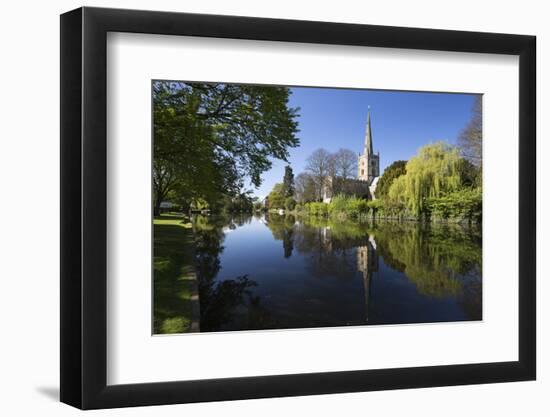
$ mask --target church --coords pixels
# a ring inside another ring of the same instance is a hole
[[[374,155],[373,148],[370,108],[369,108],[367,119],[364,148],[363,153],[358,155],[358,180],[365,181],[368,183],[371,197],[374,199],[374,195],[379,178],[380,157],[378,153]]]
[[[358,154],[358,174],[356,179],[346,179],[344,187],[337,187],[345,190],[344,194],[354,195],[372,200],[376,199],[376,188],[380,175],[379,171],[380,167],[380,157],[379,152],[375,154],[373,150],[373,142],[371,122],[370,106],[369,108],[367,118],[366,130],[365,135],[363,152]],[[323,202],[330,203],[333,196],[333,191],[336,187],[335,185],[343,182],[343,178],[333,177],[329,177],[324,188],[323,197]]]

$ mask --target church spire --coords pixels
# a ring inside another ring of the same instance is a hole
[[[365,140],[365,151],[364,151],[366,155],[373,155],[372,133],[371,128],[371,123],[370,106],[368,106],[368,111],[367,122]]]

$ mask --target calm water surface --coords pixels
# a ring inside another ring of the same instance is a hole
[[[480,320],[482,311],[481,300],[481,234],[479,230],[445,226],[423,226],[419,224],[333,222],[316,219],[299,220],[291,216],[270,215],[263,217],[217,218],[196,216],[193,220],[196,245],[195,266],[198,274],[200,307],[200,332],[240,330],[455,321]]]

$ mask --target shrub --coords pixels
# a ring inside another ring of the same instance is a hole
[[[347,207],[347,214],[351,216],[359,218],[360,217],[367,214],[369,211],[368,203],[365,199],[354,198],[349,200]]]
[[[328,210],[330,215],[333,216],[337,216],[345,212],[347,204],[347,197],[346,197],[342,195],[338,195],[334,197],[333,196],[332,200],[328,206]]]
[[[320,202],[311,202],[306,204],[307,209],[309,213],[310,214],[316,216],[320,216],[324,217],[328,215],[328,204]]]
[[[285,208],[290,211],[293,211],[295,208],[297,203],[296,202],[292,197],[288,197],[285,201]]]
[[[342,218],[342,219],[349,218],[359,218],[367,214],[369,210],[368,204],[366,200],[352,196],[338,195],[333,198],[329,206],[329,213],[331,217]]]
[[[459,221],[470,221],[481,222],[482,214],[482,193],[480,188],[475,189],[465,189],[444,195],[440,197],[428,199],[427,204],[430,216],[435,219]]]

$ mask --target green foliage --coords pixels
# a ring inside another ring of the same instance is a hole
[[[254,199],[251,195],[251,192],[244,192],[237,195],[233,197],[227,197],[223,198],[224,205],[223,210],[228,213],[241,213],[245,212],[248,213],[252,212],[254,203]]]
[[[308,173],[302,172],[296,177],[295,184],[295,196],[297,201],[301,203],[311,202],[316,200],[316,187],[314,178]]]
[[[209,209],[209,205],[207,201],[205,199],[201,198],[196,198],[191,201],[190,205],[190,209],[193,211],[199,211]]]
[[[436,198],[432,198],[428,200],[427,205],[433,219],[445,219],[443,220],[456,219],[480,222],[482,217],[482,194],[481,189],[465,189]]]
[[[424,211],[427,199],[439,197],[447,193],[457,191],[461,185],[460,169],[461,159],[457,149],[443,142],[438,142],[423,147],[419,150],[418,154],[409,160],[406,166],[406,173],[393,182],[388,193],[390,197],[398,201],[403,201],[415,216],[420,216]],[[391,189],[394,187],[399,187],[398,191]]]
[[[283,180],[283,188],[282,192],[284,197],[287,198],[289,197],[293,197],[295,191],[294,182],[294,177],[293,172],[291,167],[287,165],[285,168],[285,172]]]
[[[384,208],[384,202],[381,200],[372,200],[367,202],[367,205],[371,211],[375,212],[379,210],[383,210]]]
[[[394,222],[361,222],[336,219],[331,215],[330,217],[308,216],[295,225],[293,216],[289,222],[285,216],[271,216],[267,225],[272,231],[274,237],[284,242],[291,237],[293,241],[293,248],[303,254],[312,254],[306,258],[312,262],[310,270],[321,274],[327,271],[333,276],[341,272],[344,276],[356,267],[356,258],[351,257],[352,265],[347,263],[350,259],[348,249],[368,246],[373,239],[376,243],[376,248],[368,255],[382,257],[385,264],[391,268],[404,273],[416,286],[420,293],[430,297],[438,298],[466,296],[470,292],[477,293],[476,299],[481,300],[480,280],[482,267],[481,236],[479,229],[472,227],[464,228],[456,225],[422,224],[415,222],[398,223]],[[479,311],[481,306],[474,307]]]
[[[285,200],[285,208],[290,211],[293,211],[295,208],[297,203],[296,202],[293,197],[287,197]]]
[[[331,203],[317,202],[310,202],[305,204],[304,208],[307,214],[319,217],[329,217],[332,219],[344,220],[349,219],[363,219],[369,212],[369,201],[354,196],[338,195],[332,199]]]
[[[155,199],[155,212],[169,193],[175,193],[178,200],[189,200],[199,198],[212,202],[222,195],[237,196],[246,178],[254,185],[258,186],[261,182],[261,174],[271,168],[273,159],[287,160],[289,149],[298,146],[297,129],[297,109],[288,106],[290,90],[285,87],[173,82],[169,81],[154,81],[153,86],[153,124],[154,146],[153,179]]]
[[[329,213],[332,218],[341,218],[339,219],[354,218],[356,219],[367,214],[369,210],[368,201],[354,196],[338,195],[332,199],[331,203],[328,206]]]
[[[467,232],[459,227],[453,228],[446,226],[432,226],[425,228],[415,223],[405,224],[385,224],[375,229],[374,234],[377,244],[377,249],[387,265],[405,273],[416,285],[420,293],[438,298],[458,295],[464,292],[464,283],[460,276],[469,274],[480,275],[482,260],[480,247],[481,243],[472,229]]]
[[[254,211],[262,211],[264,208],[263,203],[260,201],[256,201],[253,203],[253,207]]]
[[[406,194],[407,183],[407,179],[404,174],[395,179],[392,184],[386,196],[385,197],[384,201],[390,201],[396,203],[400,203],[406,205],[407,201]]]
[[[470,162],[469,160],[462,158],[459,165],[459,171],[461,179],[461,185],[466,188],[482,188],[482,170],[481,166],[477,166]]]
[[[315,216],[326,217],[328,214],[328,204],[321,202],[310,202],[305,205],[307,211],[310,215]]]
[[[283,209],[285,206],[285,198],[283,194],[283,183],[278,183],[274,185],[273,190],[269,193],[268,197],[268,209]]]
[[[399,160],[394,162],[385,169],[383,174],[380,178],[376,187],[376,199],[385,198],[388,194],[389,190],[395,179],[405,174],[407,161]]]
[[[328,210],[331,215],[335,215],[339,213],[344,213],[346,210],[348,203],[348,197],[343,195],[338,195],[334,197],[329,205]]]
[[[442,142],[424,146],[406,165],[406,172],[394,179],[387,193],[382,200],[376,200],[381,206],[378,211],[386,217],[407,217],[452,221],[481,221],[482,202],[480,182],[480,168],[460,156],[458,149]]]
[[[392,200],[388,199],[389,200],[380,200],[380,202],[383,206],[381,212],[383,212],[384,216],[389,218],[398,219],[409,217],[405,204],[399,201]]]

